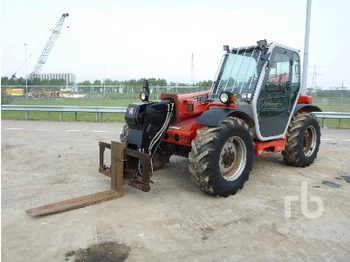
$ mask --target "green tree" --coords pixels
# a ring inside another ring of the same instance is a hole
[[[49,82],[50,85],[64,85],[66,84],[66,80],[64,79],[51,79]]]
[[[93,83],[93,85],[101,85],[101,83],[102,85],[101,80],[95,80]]]
[[[167,81],[164,79],[157,78],[159,79],[153,78],[149,78],[148,81],[149,81],[149,85],[152,86],[167,86]],[[141,79],[142,81],[143,83],[143,79]]]
[[[40,85],[41,84],[41,80],[39,78],[35,78],[30,81],[31,83],[31,85]]]
[[[7,77],[1,77],[1,84],[4,85],[10,85],[8,84],[9,82],[9,78]]]
[[[85,81],[78,83],[78,85],[91,85],[91,82],[89,80],[85,80]]]
[[[116,83],[117,82],[112,80],[108,78],[107,79],[106,78],[104,82],[105,84],[106,85],[115,85]]]
[[[211,81],[213,80],[203,80],[205,81],[201,81],[195,84],[198,86],[205,87],[211,87],[213,82]]]
[[[25,85],[26,81],[26,79],[22,77],[18,78],[17,81],[18,85]]]
[[[45,85],[46,86],[51,85],[51,81],[48,79],[42,79],[42,81],[41,79],[39,83],[38,81],[38,85]]]

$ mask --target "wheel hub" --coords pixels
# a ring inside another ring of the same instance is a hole
[[[304,146],[303,151],[306,156],[311,156],[314,151],[316,143],[317,143],[316,138],[317,137],[315,128],[311,126],[309,126],[305,131],[304,135],[303,148]]]
[[[220,154],[219,165],[221,174],[225,180],[229,181],[233,181],[237,179],[241,174],[243,172],[246,160],[246,147],[244,141],[239,137],[236,136],[229,138],[223,146]]]
[[[223,167],[228,168],[233,162],[235,158],[235,154],[233,150],[233,147],[227,147],[229,148],[224,148],[224,154],[221,155],[221,163],[225,166]]]
[[[304,147],[307,147],[310,143],[310,135],[308,131],[306,131],[304,135]]]

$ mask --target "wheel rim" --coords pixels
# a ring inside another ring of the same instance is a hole
[[[312,155],[315,149],[317,141],[317,135],[316,130],[313,126],[309,126],[305,131],[304,135],[303,144],[303,151],[305,155],[306,156],[308,157]]]
[[[244,169],[246,161],[246,146],[243,140],[240,137],[234,136],[227,140],[222,149],[220,153],[219,165],[221,174],[225,180],[229,181],[233,181],[237,179],[242,173]]]

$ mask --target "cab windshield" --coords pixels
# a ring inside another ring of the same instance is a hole
[[[251,49],[240,49],[232,50],[231,52],[224,55],[222,62],[217,75],[216,80],[213,84],[211,92],[211,99],[218,99],[221,92],[230,92],[236,94],[238,98],[242,97],[242,94],[252,94],[255,89],[257,82],[262,67],[263,61],[260,59],[261,53],[265,50],[249,48]]]

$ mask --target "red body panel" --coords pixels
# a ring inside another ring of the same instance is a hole
[[[162,94],[161,99],[172,99],[175,104],[175,120],[171,123],[163,140],[165,142],[179,145],[187,147],[191,147],[191,142],[196,136],[196,131],[203,126],[197,123],[197,120],[200,115],[209,109],[207,107],[209,103],[207,99],[209,91],[203,91],[194,93],[178,95],[176,94],[166,93]]]
[[[286,138],[284,137],[281,139],[280,139],[269,141],[264,141],[254,140],[255,146],[255,155],[258,156],[262,156],[264,152],[268,152],[275,153],[283,151],[285,148],[286,142]]]
[[[161,99],[172,99],[175,104],[175,120],[171,123],[163,140],[163,142],[179,145],[191,148],[191,142],[197,135],[196,131],[204,126],[197,123],[198,117],[204,112],[210,109],[211,106],[228,107],[237,108],[236,104],[225,105],[225,104],[218,102],[207,102],[208,91],[204,91],[200,92],[180,95],[168,93],[162,94]],[[255,156],[262,156],[266,152],[276,153],[284,150],[286,143],[286,135],[283,138],[270,141],[264,141],[254,140],[255,146]],[[299,96],[298,100],[298,104],[312,104],[312,96]]]
[[[207,110],[206,108],[209,103],[207,100],[209,91],[203,91],[199,92],[179,95],[171,93],[165,93],[161,95],[161,100],[172,99],[175,104],[175,121],[178,122],[195,117],[200,115]]]
[[[312,104],[312,97],[310,96],[304,95],[300,95],[298,98],[298,99],[297,103],[300,104]]]
[[[171,143],[180,145],[188,147],[191,147],[191,142],[196,136],[196,131],[204,126],[197,123],[197,121],[198,117],[194,117],[194,118],[189,119],[179,122],[174,122],[170,125],[164,138],[163,137],[163,142]]]

